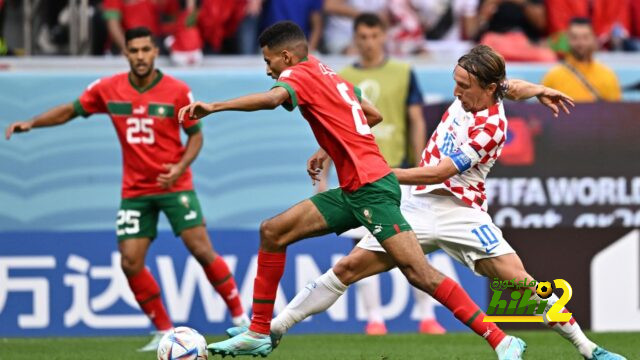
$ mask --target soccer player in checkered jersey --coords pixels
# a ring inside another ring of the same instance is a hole
[[[6,130],[7,140],[15,132],[25,132],[34,128],[61,125],[80,115],[85,116],[96,113],[109,113],[122,147],[124,168],[121,205],[117,220],[117,235],[122,267],[137,302],[151,320],[157,331],[152,340],[140,351],[155,351],[163,333],[171,329],[173,325],[161,300],[159,286],[149,270],[144,266],[145,254],[156,235],[159,210],[164,211],[175,234],[180,236],[191,253],[202,266],[208,279],[229,307],[234,325],[248,324],[249,320],[243,310],[235,281],[224,259],[213,250],[205,225],[204,218],[194,189],[189,165],[195,160],[204,142],[199,121],[186,121],[182,127],[188,138],[186,146],[181,143],[179,126],[177,120],[177,110],[191,102],[191,92],[186,84],[155,69],[153,64],[158,52],[148,28],[134,28],[126,32],[126,56],[130,65],[130,71],[103,78],[91,84],[75,102],[61,105],[37,116],[32,121],[12,123]]]
[[[512,358],[522,352],[521,340],[505,335],[494,323],[482,323],[483,313],[463,289],[454,281],[434,269],[426,260],[414,233],[400,212],[401,192],[396,178],[379,151],[369,127],[382,121],[380,114],[368,101],[361,99],[359,90],[343,79],[330,68],[308,53],[308,45],[302,30],[294,22],[287,21],[274,24],[262,33],[259,40],[267,67],[267,74],[277,80],[271,90],[226,101],[209,103],[196,102],[181,109],[177,118],[201,118],[215,112],[232,110],[247,111],[276,108],[281,105],[290,111],[299,106],[302,115],[308,121],[321,148],[312,157],[307,164],[309,171],[314,171],[330,156],[336,167],[340,187],[317,194],[261,224],[257,274],[254,284],[253,317],[249,329],[240,327],[227,330],[233,338],[207,346],[211,353],[225,355],[268,355],[278,340],[270,337],[270,326],[278,284],[284,271],[287,245],[303,239],[330,233],[339,233],[364,225],[412,285],[428,293],[453,312],[455,316],[480,335],[485,334],[488,342],[500,352],[502,357]],[[340,291],[347,287],[332,273],[324,277],[329,291]]]
[[[393,169],[400,183],[414,186],[408,191],[403,191],[401,211],[414,230],[425,254],[441,249],[476,273],[492,279],[533,279],[488,214],[484,186],[485,179],[500,153],[506,139],[507,121],[502,102],[503,95],[513,99],[522,99],[537,96],[542,103],[550,107],[556,116],[561,109],[568,113],[565,102],[572,105],[571,99],[552,89],[518,80],[505,81],[505,66],[503,58],[487,46],[479,45],[459,59],[454,71],[456,101],[451,104],[427,144],[419,167],[407,169]],[[330,270],[300,292],[273,321],[271,330],[277,338],[296,323],[313,314],[326,310],[339,298],[349,285],[361,279],[390,269],[396,266],[393,260],[372,236],[368,235],[361,240],[351,254],[341,260]],[[590,341],[581,330],[575,319],[571,318],[570,322],[546,324],[573,344],[586,359],[625,359],[620,355],[609,352]],[[559,298],[554,294],[549,300],[545,313]],[[441,291],[445,293],[452,291],[441,284],[436,293],[436,299]],[[335,286],[326,281],[336,277],[341,286]],[[465,310],[466,305],[461,304],[454,311],[454,315]],[[520,344],[523,351],[527,347],[520,339],[510,338]],[[504,356],[500,351],[501,343],[496,349],[501,360]],[[533,288],[534,298],[540,301]],[[492,336],[488,330],[483,336]]]

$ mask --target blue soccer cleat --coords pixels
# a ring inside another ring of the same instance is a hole
[[[596,347],[593,352],[592,355],[591,359],[594,360],[626,360],[626,358],[625,357],[615,353],[610,352],[605,349],[600,347]]]
[[[247,331],[248,331],[248,326],[233,326],[235,327],[228,328],[225,332],[229,338],[231,338],[241,334]]]
[[[249,331],[247,331],[224,341],[210,344],[206,348],[214,355],[222,355],[223,357],[229,355],[233,356],[244,355],[258,356],[266,357],[272,350],[271,337],[265,335],[265,336],[258,337],[251,335]]]
[[[235,326],[237,327],[233,327],[229,328],[225,331],[228,337],[231,338],[239,335],[247,331],[248,331],[248,327],[244,326]],[[273,332],[270,332],[271,341],[272,345],[272,349],[276,349],[279,344],[282,338],[282,335],[277,334]]]
[[[498,360],[513,360],[522,359],[522,356],[526,350],[527,346],[523,340],[513,336],[506,336],[500,343],[495,350],[498,355]]]

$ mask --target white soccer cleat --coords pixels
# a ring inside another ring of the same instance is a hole
[[[142,347],[137,350],[139,352],[152,352],[150,351],[156,352],[160,343],[161,340],[165,334],[173,330],[174,329],[168,329],[170,330],[160,331],[156,331],[152,332],[153,336],[153,337],[149,343]]]

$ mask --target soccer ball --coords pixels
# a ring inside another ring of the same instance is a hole
[[[159,344],[157,352],[157,356],[158,360],[208,360],[207,345],[206,341],[202,335],[194,329],[187,327],[177,327],[164,335]]]
[[[536,293],[540,298],[545,299],[549,298],[552,294],[553,290],[551,282],[546,281],[548,282],[538,282],[536,286]]]

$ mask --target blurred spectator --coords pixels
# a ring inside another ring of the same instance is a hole
[[[371,12],[378,13],[383,19],[387,19],[387,0],[324,0],[324,10],[328,14],[326,27],[324,33],[324,46],[329,53],[336,54],[351,54],[355,52],[355,48],[352,46],[353,32],[353,19],[362,12]]]
[[[258,44],[257,39],[259,34],[259,30],[262,8],[263,4],[263,0],[248,0],[244,17],[240,24],[236,37],[238,43],[237,45],[237,49],[240,54],[255,54],[258,49]]]
[[[203,58],[203,41],[197,26],[197,15],[196,0],[185,0],[185,7],[179,15],[173,33],[165,39],[165,44],[170,53],[170,58],[173,64],[180,66],[197,65],[201,63]]]
[[[223,44],[234,37],[245,15],[247,7],[247,0],[202,0],[202,4],[197,19],[198,27],[205,42],[214,53],[220,53],[223,49]]]
[[[316,51],[319,45],[322,36],[323,22],[322,16],[323,0],[297,0],[293,2],[289,0],[265,0],[263,11],[262,25],[261,30],[280,21],[287,20],[293,21],[303,29],[308,40],[310,51]]]
[[[41,8],[37,10],[42,16],[42,24],[37,32],[36,42],[38,46],[39,53],[48,54],[52,54],[61,53],[62,48],[69,43],[69,32],[70,10],[68,7],[68,2],[60,1],[49,1],[43,3]]]
[[[418,54],[426,52],[426,44],[423,27],[416,9],[411,0],[325,0],[324,11],[329,14],[324,36],[325,49],[330,53],[337,54],[355,54],[356,50],[352,42],[353,38],[353,18],[364,12],[375,13],[384,21],[389,24],[387,47],[390,53],[400,56]]]
[[[631,40],[633,45],[632,50],[636,51],[640,51],[640,0],[631,0],[630,8],[631,24]]]
[[[158,39],[163,33],[161,20],[163,16],[174,17],[179,9],[179,4],[177,0],[104,0],[103,6],[104,16],[107,22],[107,26],[110,37],[119,52],[124,48],[124,31],[137,27],[145,27],[151,30],[154,36]]]
[[[8,48],[3,36],[4,22],[4,0],[0,0],[0,56],[7,55],[8,53]]]
[[[547,25],[546,12],[544,4],[544,0],[482,0],[479,10],[479,19],[481,27],[486,31],[498,33],[506,33],[515,31],[519,31],[525,34],[530,41],[535,42],[542,38],[545,34]]]
[[[402,56],[426,53],[426,41],[424,35],[424,30],[417,12],[410,0],[389,0],[388,5],[388,14],[390,26],[389,33],[389,39],[387,43],[387,47],[390,53],[398,56]]]
[[[481,38],[480,42],[490,46],[502,55],[507,61],[538,61],[547,62],[556,60],[555,54],[549,49],[536,44],[546,32],[546,14],[543,0],[482,0],[478,13]]]
[[[310,52],[317,51],[322,36],[323,24],[323,0],[296,0],[295,2],[290,0],[249,0],[245,16],[240,27],[238,37],[240,54],[253,54],[258,50],[257,39],[260,32],[266,28],[280,21],[288,20],[294,22],[302,28],[308,40]]]
[[[601,45],[613,41],[619,44],[609,44],[614,47],[618,46],[622,47],[621,41],[628,37],[631,22],[630,7],[630,2],[634,0],[546,0],[548,21],[548,30],[558,45],[557,48],[562,51],[563,38],[563,34],[570,24],[571,19],[578,17],[590,18],[594,31]]]
[[[424,28],[427,40],[433,40],[455,42],[465,39],[470,40],[476,37],[478,30],[478,24],[477,11],[479,4],[479,0],[410,0],[411,4],[417,10]]]
[[[545,86],[551,87],[564,92],[579,102],[590,102],[602,100],[611,101],[619,101],[621,97],[621,90],[617,78],[613,71],[593,58],[593,54],[597,48],[597,41],[590,21],[586,18],[577,18],[572,20],[567,33],[570,51],[563,63],[552,68],[545,76],[542,82]]]

